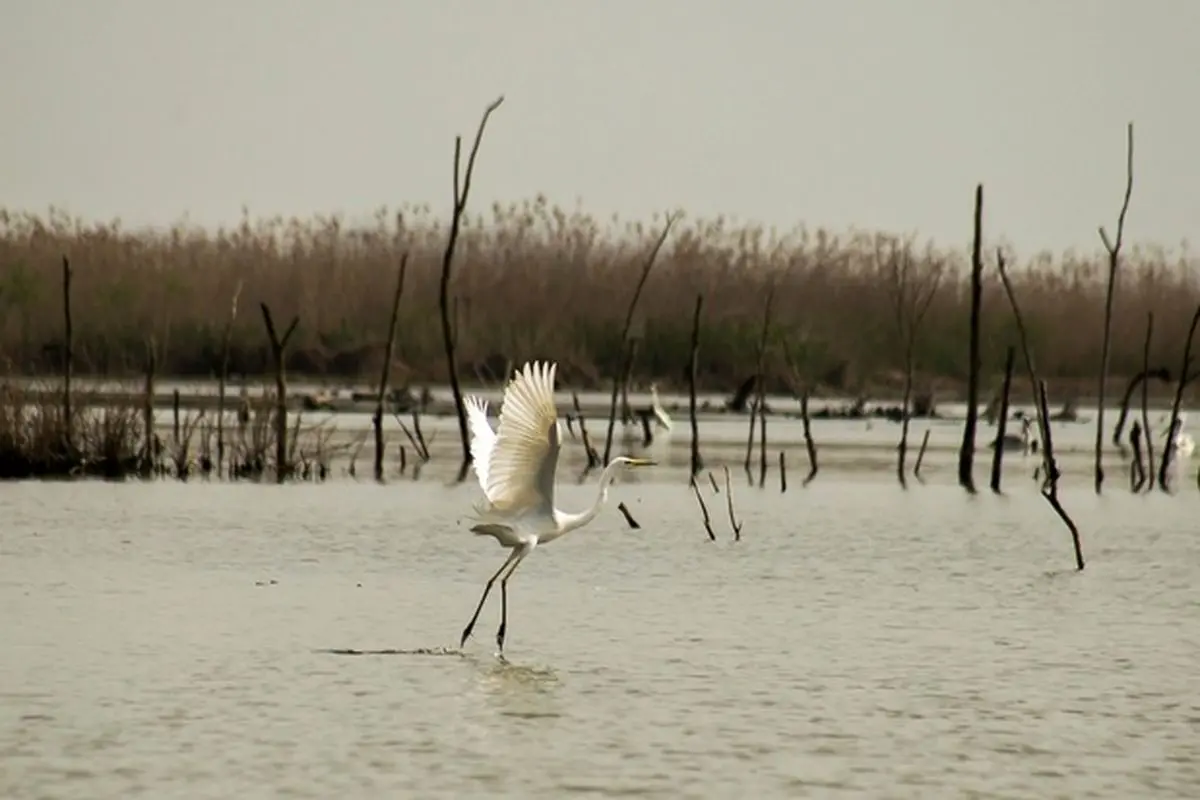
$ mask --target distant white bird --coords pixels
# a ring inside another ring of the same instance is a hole
[[[1186,414],[1182,411],[1178,413],[1175,429],[1175,434],[1173,438],[1175,454],[1182,459],[1188,457],[1193,453],[1195,446],[1192,436],[1184,432],[1183,428],[1186,421]],[[1164,421],[1163,429],[1160,433],[1160,438],[1166,439],[1168,434],[1169,416],[1162,420]]]
[[[998,443],[1004,451],[1020,451],[1024,454],[1028,454],[1031,446],[1031,434],[1032,420],[1019,410],[1012,416],[1020,421],[1021,431],[1019,435],[1006,433],[1002,439],[992,441],[988,447],[995,449]]]
[[[472,617],[462,633],[460,647],[466,644],[495,580],[501,578],[501,620],[496,640],[502,656],[507,622],[507,583],[523,559],[538,545],[549,543],[570,531],[588,524],[596,517],[607,498],[608,488],[622,468],[655,465],[654,460],[617,456],[601,473],[597,499],[589,509],[574,514],[554,507],[555,475],[562,435],[554,398],[556,363],[526,363],[506,386],[496,432],[487,419],[487,403],[474,396],[465,400],[472,439],[471,452],[475,469],[486,500],[474,506],[478,521],[470,530],[476,534],[493,536],[501,546],[512,551],[500,569],[490,577]]]
[[[657,391],[656,384],[651,384],[650,388],[651,400],[651,411],[655,419],[658,426],[670,432],[672,428],[672,422],[671,418],[662,405],[659,399]]]

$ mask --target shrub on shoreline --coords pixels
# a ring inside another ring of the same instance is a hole
[[[240,283],[242,310],[232,329],[230,371],[255,375],[269,371],[269,354],[256,303],[266,301],[277,317],[300,316],[288,366],[292,372],[341,380],[377,381],[397,264],[403,250],[411,253],[398,333],[393,382],[442,382],[446,378],[436,295],[447,225],[424,208],[406,207],[397,215],[381,210],[368,225],[351,226],[339,218],[251,220],[233,229],[210,232],[180,224],[168,231],[130,231],[117,222],[94,225],[53,212],[47,217],[0,209],[0,353],[16,373],[49,374],[60,368],[62,343],[60,259],[66,253],[74,266],[75,370],[81,375],[131,376],[141,371],[149,337],[156,342],[159,375],[206,378],[216,373],[231,298]],[[827,390],[849,392],[895,383],[903,366],[887,260],[897,239],[879,234],[766,230],[721,219],[678,223],[647,280],[634,330],[641,336],[633,380],[683,386],[695,295],[706,296],[699,377],[703,389],[729,390],[752,372],[767,287],[776,286],[768,376],[778,390],[793,376]],[[606,384],[622,359],[621,326],[644,259],[663,222],[604,221],[551,206],[542,198],[469,216],[460,241],[453,282],[461,375],[468,382],[499,378],[507,362],[534,357],[558,360],[563,383],[583,388]],[[1040,371],[1063,386],[1094,383],[1100,354],[1106,262],[1099,248],[1092,254],[1039,255],[1010,266]],[[1114,317],[1110,374],[1117,380],[1140,371],[1147,312],[1156,315],[1151,362],[1176,370],[1190,317],[1200,297],[1195,258],[1154,248],[1132,247],[1123,258]],[[905,240],[915,277],[944,270],[917,344],[918,382],[934,390],[959,386],[965,380],[969,265],[966,248],[946,250]],[[985,385],[1002,369],[1005,348],[1016,341],[1015,327],[995,269],[993,248],[985,276],[981,338]]]

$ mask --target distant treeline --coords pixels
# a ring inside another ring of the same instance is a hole
[[[392,293],[402,252],[411,252],[392,375],[395,384],[445,381],[437,295],[447,224],[418,207],[396,214],[380,211],[372,222],[355,228],[336,218],[246,220],[237,228],[213,233],[180,225],[169,231],[129,231],[120,226],[0,210],[0,355],[13,373],[52,374],[60,368],[63,337],[61,257],[72,259],[76,374],[133,377],[142,371],[152,341],[160,375],[210,377],[219,369],[222,336],[238,286],[241,296],[230,348],[231,373],[266,374],[270,355],[258,304],[265,300],[277,320],[300,316],[287,367],[294,373],[350,381],[374,382],[381,366]],[[678,223],[648,278],[633,330],[638,339],[634,383],[684,386],[695,295],[705,296],[699,377],[702,389],[729,390],[752,373],[768,287],[775,287],[767,371],[776,390],[801,381],[825,391],[851,392],[898,384],[904,361],[897,313],[920,289],[937,285],[916,348],[920,386],[953,393],[966,379],[969,253],[881,235],[796,231],[783,235],[717,220]],[[620,367],[624,317],[643,264],[663,222],[604,221],[538,200],[468,216],[451,281],[461,374],[466,382],[497,379],[508,363],[534,357],[558,360],[562,382],[582,388],[604,385]],[[1094,378],[1100,359],[1106,261],[1098,242],[1095,254],[1008,259],[1041,374],[1072,385]],[[1140,371],[1148,312],[1155,316],[1151,361],[1177,370],[1188,325],[1200,296],[1195,259],[1154,249],[1128,248],[1121,267],[1114,318],[1111,373],[1116,380]],[[989,254],[983,295],[982,346],[985,379],[993,382],[1017,333],[994,265],[995,251]]]

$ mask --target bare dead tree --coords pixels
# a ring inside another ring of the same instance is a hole
[[[923,483],[923,479],[920,474],[923,461],[927,448],[931,430],[927,427],[924,433],[914,466],[913,471],[913,476]]]
[[[239,278],[232,296],[230,314],[226,322],[222,335],[220,371],[218,381],[218,400],[216,425],[217,433],[217,473],[220,478],[224,461],[225,452],[224,429],[225,407],[231,342],[233,327],[237,317],[239,300],[242,289],[242,282]]]
[[[703,462],[700,452],[697,413],[697,377],[699,354],[699,342],[700,322],[704,298],[703,294],[697,294],[693,316],[689,364],[689,416],[691,432],[691,458],[690,469],[693,477],[703,469]]]
[[[469,194],[475,163],[489,117],[502,103],[505,97],[501,96],[486,107],[478,126],[474,142],[467,161],[465,173],[460,181],[460,169],[462,142],[460,136],[455,137],[453,165],[453,210],[447,244],[443,254],[439,293],[439,304],[442,332],[450,383],[456,409],[462,449],[462,463],[458,477],[459,482],[465,479],[471,462],[470,441],[466,412],[457,371],[455,338],[453,329],[449,291],[456,245]]]
[[[1200,320],[1200,306],[1198,306],[1192,318],[1184,348],[1181,367],[1172,406],[1163,453],[1158,472],[1158,486],[1163,493],[1168,491],[1167,481],[1170,464],[1176,448],[1175,441],[1183,395],[1189,382],[1190,375],[1192,343]]]
[[[911,402],[915,368],[915,354],[920,328],[939,287],[944,272],[941,261],[932,261],[925,265],[914,265],[909,243],[899,245],[894,239],[890,244],[886,260],[878,248],[876,255],[884,269],[891,288],[897,336],[903,351],[905,378],[901,409],[901,437],[898,445],[897,478],[902,488],[907,488],[906,465]]]
[[[1131,197],[1133,182],[1133,156],[1134,150],[1133,123],[1129,122],[1127,129],[1127,176],[1125,193],[1118,218],[1115,240],[1111,241],[1104,227],[1099,227],[1099,234],[1108,254],[1108,269],[1101,360],[1098,382],[1098,400],[1094,454],[1094,489],[1097,494],[1101,493],[1104,476],[1102,461],[1102,448],[1104,432],[1105,389],[1108,376],[1112,316],[1117,272],[1119,264],[1126,217]]]
[[[765,419],[765,382],[764,375],[765,359],[770,329],[772,307],[775,290],[774,281],[768,288],[765,300],[760,337],[756,354],[755,382],[756,386],[756,398],[751,408],[744,466],[747,474],[751,474],[751,464],[753,448],[756,417],[762,417],[762,435],[760,445],[760,486],[765,482],[766,464]]]
[[[1039,381],[1028,340],[1027,330],[1007,271],[1003,253],[997,250],[998,271],[1013,312],[1023,353],[1027,373],[1035,403],[1041,446],[1043,480],[1042,495],[1071,533],[1077,569],[1082,571],[1085,566],[1081,548],[1080,535],[1074,522],[1061,504],[1057,492],[1059,473],[1053,454],[1045,381]]]
[[[1162,367],[1151,369],[1147,365],[1129,381],[1124,392],[1117,421],[1114,426],[1111,443],[1125,454],[1122,437],[1128,417],[1133,395],[1144,383],[1153,378],[1163,382],[1171,382],[1171,374],[1168,368]],[[1147,361],[1149,354],[1145,354]]]
[[[397,327],[399,306],[402,297],[409,253],[405,252],[401,257],[398,270],[397,284],[393,295],[382,369],[373,418],[375,452],[374,463],[374,473],[376,481],[382,482],[384,478],[384,469],[383,465],[385,448],[383,430],[383,422],[384,406],[389,380]]]
[[[667,238],[673,225],[678,218],[678,214],[667,214],[662,232],[655,242],[647,258],[629,304],[622,332],[621,342],[623,347],[627,346],[637,304],[646,282],[659,253]],[[608,425],[605,441],[603,461],[606,465],[610,460],[622,374],[618,373],[613,378]]]
[[[276,395],[275,399],[276,481],[281,484],[285,482],[289,472],[288,451],[286,361],[286,347],[298,324],[299,316],[294,316],[281,337],[277,333],[270,310],[266,303],[260,301],[260,307],[270,343],[275,374]]]
[[[983,185],[979,184],[976,189],[975,197],[973,245],[972,249],[971,296],[969,323],[969,364],[966,418],[959,458],[959,484],[972,494],[976,491],[972,475],[978,410],[978,384],[981,367],[979,330],[982,298],[982,229]]]
[[[145,372],[145,378],[142,413],[145,432],[145,443],[142,460],[142,477],[149,478],[153,473],[157,458],[156,438],[154,420],[154,406],[156,359],[156,343],[155,338],[152,334],[147,340],[145,346],[146,353]]]
[[[68,258],[65,254],[62,258],[62,295],[64,319],[63,377],[64,385],[62,406],[65,437],[64,445],[68,457],[73,458],[75,452],[74,437],[73,390],[72,386],[73,374],[74,344],[71,299],[72,269]]]

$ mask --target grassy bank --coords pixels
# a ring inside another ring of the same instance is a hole
[[[289,348],[289,370],[348,381],[377,381],[399,254],[411,251],[393,371],[394,383],[445,382],[436,293],[447,224],[422,209],[405,208],[400,215],[380,211],[373,223],[354,228],[337,219],[244,221],[239,228],[210,233],[181,226],[166,232],[128,231],[120,226],[0,210],[0,352],[14,373],[55,374],[62,351],[61,258],[69,255],[74,269],[73,304],[76,374],[138,375],[153,337],[159,374],[207,377],[215,374],[232,296],[241,285],[241,312],[233,325],[230,362],[232,373],[267,373],[271,357],[256,304],[268,302],[278,320],[297,315],[301,322]],[[719,219],[678,225],[646,282],[635,330],[641,338],[633,373],[635,381],[683,387],[695,296],[705,295],[699,380],[703,389],[727,391],[752,372],[767,287],[776,286],[768,368],[776,391],[793,372],[829,392],[879,391],[900,385],[903,361],[896,321],[898,257],[905,261],[909,292],[941,273],[917,344],[918,384],[953,396],[966,377],[968,278],[965,247],[951,251],[916,242],[897,251],[885,236],[797,231],[784,235]],[[621,360],[621,327],[645,257],[661,225],[599,220],[534,201],[469,217],[460,244],[451,294],[455,298],[461,373],[467,381],[502,375],[506,362],[538,357],[557,359],[564,383],[586,389],[607,382]],[[1100,359],[1106,262],[1099,252],[1018,259],[1010,267],[1042,373],[1060,386],[1089,386]],[[1122,265],[1113,325],[1112,374],[1116,380],[1139,371],[1148,311],[1156,315],[1151,361],[1177,371],[1187,326],[1200,295],[1194,258],[1134,247]],[[983,293],[982,350],[985,378],[993,383],[1017,334],[994,266],[988,266]]]

